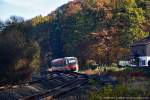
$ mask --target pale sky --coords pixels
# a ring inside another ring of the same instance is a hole
[[[50,11],[53,11],[58,7],[70,1],[73,1],[71,0],[0,0],[0,20],[4,20],[3,21],[7,19],[11,16],[14,15],[24,17],[24,19],[29,19],[41,14],[42,15],[44,16],[50,13],[52,12]]]

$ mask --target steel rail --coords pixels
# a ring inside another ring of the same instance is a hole
[[[50,99],[58,97],[59,95],[66,94],[68,92],[80,87],[82,85],[88,82],[88,81],[87,77],[82,78],[76,77],[76,79],[74,80],[69,81],[71,82],[67,82],[62,85],[57,86],[54,88],[50,90],[48,90],[44,92],[36,94],[31,96],[27,96],[19,99],[20,100],[38,100],[44,98]],[[80,76],[80,74],[76,73],[70,73],[68,74],[73,75],[78,76],[76,75]]]

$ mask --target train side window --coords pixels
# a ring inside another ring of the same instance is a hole
[[[68,62],[66,58],[64,61],[64,66],[67,66],[68,64]]]

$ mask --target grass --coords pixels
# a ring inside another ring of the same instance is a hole
[[[106,73],[106,72],[113,76],[117,78],[118,84],[115,86],[110,85],[110,84],[102,86],[101,88],[94,90],[90,91],[89,96],[89,100],[93,100],[110,99],[116,99],[116,100],[122,97],[128,99],[130,97],[135,97],[129,99],[141,99],[146,98],[147,100],[150,95],[149,88],[150,90],[150,80],[149,76],[150,74],[150,70],[149,70],[142,68],[130,68],[132,67],[119,68],[111,66],[109,67],[99,67],[93,71],[96,73],[100,72],[101,73]],[[94,86],[96,82],[95,80],[90,82],[93,83]]]
[[[94,90],[89,93],[89,100],[99,100],[107,98],[111,99],[110,98],[116,99],[120,97],[126,98],[129,97],[135,97],[136,99],[138,98],[145,97],[149,97],[150,95],[149,89],[150,89],[148,86],[149,86],[149,83],[150,81],[147,82],[148,83],[146,83],[141,82],[140,84],[136,84],[136,83],[132,81],[128,84],[127,84],[124,82],[118,84],[114,87],[111,85],[106,85],[100,89],[98,91]],[[146,86],[145,86],[146,84],[148,85]]]

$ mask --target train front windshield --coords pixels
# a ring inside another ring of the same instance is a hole
[[[74,66],[78,65],[78,63],[77,59],[73,58],[75,59],[68,59],[68,65],[70,66]]]

